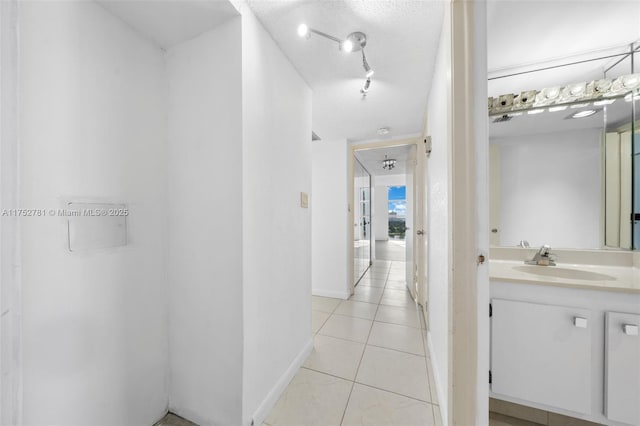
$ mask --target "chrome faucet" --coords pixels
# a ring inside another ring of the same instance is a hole
[[[555,260],[551,258],[552,255],[550,246],[546,245],[543,245],[531,260],[525,260],[525,264],[531,265],[546,266],[556,266]]]

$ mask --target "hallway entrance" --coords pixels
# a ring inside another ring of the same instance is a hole
[[[288,386],[264,423],[268,426],[320,424],[326,426],[373,424],[404,425],[441,425],[438,403],[430,360],[426,346],[426,331],[422,312],[409,294],[404,280],[405,266],[403,262],[375,260],[356,288],[355,293],[349,300],[312,296],[314,350]]]

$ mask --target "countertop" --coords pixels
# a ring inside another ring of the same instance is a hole
[[[572,264],[559,263],[555,266],[544,266],[526,265],[523,261],[505,260],[497,260],[491,259],[489,263],[489,269],[490,279],[504,281],[534,284],[619,292],[640,293],[640,268],[623,266]]]

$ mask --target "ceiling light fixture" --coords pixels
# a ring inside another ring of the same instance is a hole
[[[382,127],[378,129],[377,132],[380,135],[386,135],[390,133],[390,131],[389,127]]]
[[[362,50],[362,55],[363,67],[365,71],[365,75],[368,81],[373,75],[374,71],[367,62],[364,49],[367,43],[367,39],[366,34],[358,31],[351,33],[343,40],[312,28],[303,23],[298,26],[297,32],[299,36],[305,38],[309,38],[312,33],[323,37],[338,43],[339,50],[349,53],[352,52],[356,52]],[[366,93],[366,91],[362,92],[362,93]]]
[[[385,158],[382,163],[383,163],[383,169],[387,170],[391,170],[395,167],[396,161],[395,159],[389,159],[388,160],[387,155],[385,155]]]
[[[569,118],[575,119],[588,117],[597,113],[599,111],[594,109],[589,109],[591,110],[586,110],[577,112],[569,116]]]

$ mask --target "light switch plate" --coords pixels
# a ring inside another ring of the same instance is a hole
[[[300,195],[300,204],[301,208],[308,208],[308,194],[305,192],[301,192]]]

